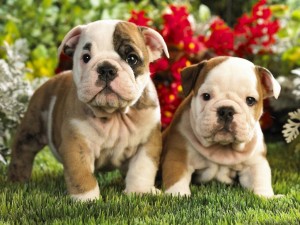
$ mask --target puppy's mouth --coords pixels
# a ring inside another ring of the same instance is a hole
[[[223,127],[216,129],[214,133],[213,134],[213,141],[222,145],[226,145],[234,143],[236,141],[235,134],[235,133],[230,126],[226,125],[226,126],[224,125]]]
[[[233,143],[235,140],[234,134],[233,133],[228,131],[228,130],[223,129],[215,133],[213,137],[213,141],[216,143],[218,143],[222,145],[227,145]]]
[[[113,90],[109,85],[107,85],[93,97],[88,104],[94,108],[98,108],[105,111],[109,113],[111,113],[115,111],[124,111],[125,109],[129,104],[128,100],[124,99],[114,91]]]

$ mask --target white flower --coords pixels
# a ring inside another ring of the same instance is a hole
[[[285,137],[286,142],[289,143],[295,139],[299,135],[300,123],[300,109],[297,110],[293,112],[290,112],[289,115],[290,119],[288,119],[288,122],[282,127],[284,128],[282,132],[284,137]]]
[[[9,45],[6,43],[4,43],[4,47],[6,58],[4,59],[0,59],[0,162],[4,162],[3,151],[4,149],[8,149],[8,144],[11,137],[11,133],[16,127],[20,121],[27,107],[28,102],[33,93],[34,90],[40,82],[32,82],[32,83],[25,79],[25,73],[29,71],[26,67],[25,63],[28,58],[29,48],[28,50],[27,40],[21,39],[16,41],[13,45]]]

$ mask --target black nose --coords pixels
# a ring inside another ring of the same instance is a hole
[[[222,121],[226,123],[228,123],[232,121],[233,120],[233,116],[235,113],[234,109],[231,107],[220,107],[219,109],[218,107],[217,114],[218,118]]]
[[[112,81],[117,75],[117,69],[113,66],[109,64],[104,64],[97,67],[97,73],[100,75],[98,76],[100,80],[107,81],[105,82]]]

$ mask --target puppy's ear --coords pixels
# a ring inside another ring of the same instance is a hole
[[[185,97],[188,96],[191,91],[194,87],[196,83],[198,77],[200,73],[200,72],[206,63],[207,61],[205,60],[200,63],[184,68],[181,72],[181,77],[183,92]]]
[[[160,58],[163,51],[168,58],[169,58],[169,54],[167,46],[162,36],[156,31],[152,29],[147,27],[139,26],[139,28],[142,33],[143,34],[146,45],[148,47],[148,51],[150,55],[150,62],[152,62]]]
[[[265,98],[274,96],[277,99],[280,93],[281,87],[277,80],[275,79],[270,71],[263,67],[257,66],[255,67],[261,83],[263,87],[263,97]]]
[[[71,57],[72,57],[75,51],[76,45],[78,44],[80,36],[84,27],[86,27],[83,25],[79,25],[70,30],[66,35],[63,40],[58,49],[58,57],[62,52],[65,54]]]

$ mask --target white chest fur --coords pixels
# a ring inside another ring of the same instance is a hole
[[[92,157],[94,157],[95,164],[91,166],[97,169],[107,166],[117,167],[121,166],[122,162],[135,154],[139,145],[145,143],[148,139],[151,132],[159,121],[160,115],[159,108],[150,108],[142,110],[131,109],[126,113],[116,113],[109,119],[105,121],[95,118],[82,121],[75,119],[71,120],[71,125],[82,135],[88,146],[92,151]]]

